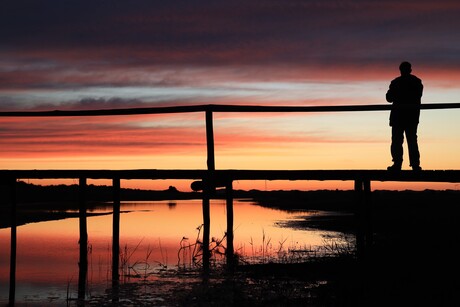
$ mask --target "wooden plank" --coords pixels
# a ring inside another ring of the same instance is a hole
[[[419,182],[460,182],[460,170],[425,170],[418,172],[406,170],[398,172],[390,172],[386,170],[215,170],[213,177],[219,182],[224,182],[228,180],[334,180],[352,181],[356,178],[365,177],[372,181],[396,181]],[[157,170],[153,169],[151,170],[0,170],[0,181],[7,178],[30,179],[68,179],[84,177],[90,179],[111,179],[115,177],[123,179],[183,179],[198,180],[206,178],[208,170]]]
[[[225,180],[229,179],[234,180],[317,180],[321,181],[326,180],[353,180],[365,177],[372,181],[402,181],[425,182],[460,182],[460,171],[456,170],[430,170],[417,172],[411,171],[390,172],[386,170],[215,170],[217,179]]]

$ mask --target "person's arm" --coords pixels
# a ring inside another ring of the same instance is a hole
[[[391,83],[388,90],[386,94],[386,98],[387,102],[392,103],[394,101],[393,92],[393,82],[391,82]]]
[[[423,91],[424,87],[421,81],[420,80],[419,95],[420,99],[421,98],[423,94]]]

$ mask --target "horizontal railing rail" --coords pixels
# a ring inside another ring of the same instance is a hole
[[[165,107],[124,108],[118,109],[78,110],[62,110],[40,111],[6,111],[0,112],[0,117],[49,117],[94,116],[108,116],[131,115],[164,114],[201,112],[255,112],[253,113],[262,112],[306,112],[345,112],[368,111],[384,111],[391,110],[392,104],[360,105],[344,105],[322,106],[269,106],[247,105],[231,105],[207,104],[205,105],[175,106]],[[420,109],[460,109],[460,103],[428,103],[420,105]]]

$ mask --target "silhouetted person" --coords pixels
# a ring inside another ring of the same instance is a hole
[[[412,70],[410,62],[402,62],[399,67],[401,75],[391,81],[386,97],[386,101],[394,103],[390,115],[390,125],[392,129],[391,153],[393,161],[393,165],[388,167],[388,170],[401,170],[403,159],[403,151],[404,133],[406,136],[409,153],[410,166],[415,170],[421,170],[420,163],[420,157],[417,140],[417,129],[419,121],[421,99],[423,91],[423,86],[421,80],[415,76],[411,74]]]

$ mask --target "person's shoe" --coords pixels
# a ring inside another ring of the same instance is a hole
[[[412,170],[415,171],[420,171],[423,169],[418,165],[416,166],[412,166]]]
[[[394,164],[392,165],[387,167],[387,170],[390,171],[400,171],[401,169],[401,165],[399,164]]]

